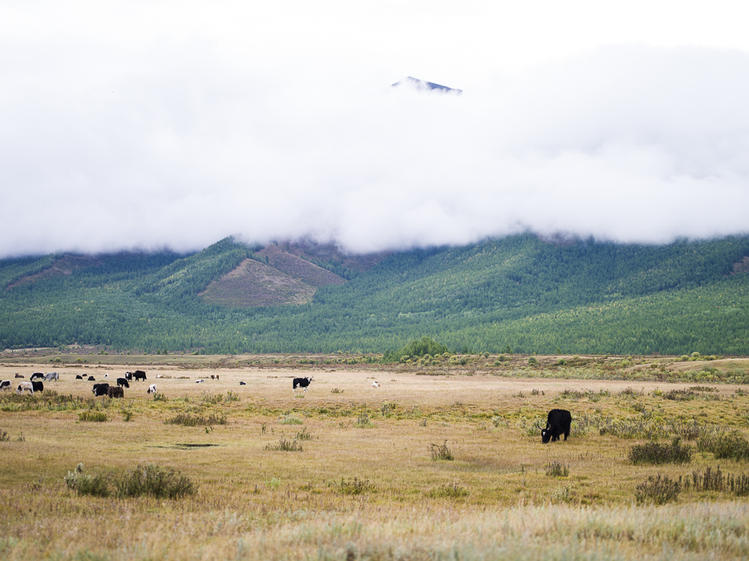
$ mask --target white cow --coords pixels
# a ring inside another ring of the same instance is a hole
[[[373,388],[379,388],[380,386],[379,382],[377,380],[373,380],[371,385],[372,385]]]
[[[57,372],[50,372],[45,375],[44,380],[45,381],[53,381],[51,380],[59,381],[59,373]]]
[[[151,384],[148,389],[147,392],[149,394],[156,394],[157,392],[157,388],[156,384]]]
[[[32,394],[34,393],[33,386],[34,385],[30,382],[22,382],[18,385],[17,389],[17,393],[21,394],[24,391],[28,391]]]

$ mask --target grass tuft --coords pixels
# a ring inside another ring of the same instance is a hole
[[[265,449],[275,451],[303,451],[303,447],[296,439],[290,440],[283,438],[279,440],[278,444],[270,444],[266,445]]]
[[[637,485],[635,493],[637,504],[652,503],[659,505],[665,504],[676,500],[681,490],[680,483],[664,475],[659,474],[655,476],[650,476],[643,482]]]
[[[91,422],[104,422],[108,421],[108,417],[106,413],[99,411],[84,411],[78,414],[78,421]]]
[[[554,477],[567,477],[569,474],[569,467],[556,461],[553,461],[546,465],[545,472],[547,476]]]
[[[455,459],[451,451],[447,445],[447,441],[445,440],[442,445],[432,443],[430,446],[430,453],[432,461],[442,460],[451,461]]]
[[[467,488],[454,481],[450,483],[446,483],[432,489],[427,492],[427,496],[434,498],[461,498],[469,495],[469,492]]]
[[[200,415],[182,413],[164,421],[167,424],[176,424],[186,426],[209,426],[217,424],[225,425],[227,422],[226,416],[222,415],[211,414],[205,417]]]

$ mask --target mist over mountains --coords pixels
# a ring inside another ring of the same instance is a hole
[[[620,242],[654,244],[748,233],[749,193],[749,54],[706,48],[627,46],[599,48],[518,69],[503,69],[468,80],[433,79],[462,86],[462,95],[438,95],[412,88],[394,88],[380,67],[365,75],[315,66],[295,75],[264,67],[254,58],[241,63],[209,50],[188,65],[171,66],[172,51],[88,52],[79,66],[80,54],[68,59],[62,46],[57,66],[49,62],[30,74],[25,67],[0,61],[7,86],[0,109],[0,178],[4,198],[0,210],[0,257],[67,251],[94,253],[127,249],[195,251],[229,235],[253,244],[304,239],[333,244],[352,254],[469,243],[524,232]],[[111,65],[103,65],[103,55],[112,55]]]

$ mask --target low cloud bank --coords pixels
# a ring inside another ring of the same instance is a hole
[[[350,253],[467,242],[524,231],[582,236],[621,242],[664,243],[679,237],[696,238],[749,233],[749,56],[740,52],[679,48],[618,47],[598,49],[579,56],[463,84],[442,77],[418,76],[464,90],[460,96],[388,87],[403,76],[385,76],[381,69],[366,77],[311,66],[295,76],[264,66],[233,65],[218,53],[205,53],[180,66],[171,52],[137,56],[132,64],[60,65],[32,68],[8,59],[0,61],[6,84],[16,84],[1,94],[0,179],[4,191],[0,208],[0,256],[70,250],[96,252],[124,249],[198,249],[230,234],[251,242],[304,238],[335,243]]]

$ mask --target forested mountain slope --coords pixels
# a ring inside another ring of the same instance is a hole
[[[77,342],[143,350],[203,350],[207,352],[382,351],[400,346],[408,339],[428,334],[457,351],[507,351],[543,353],[688,353],[749,354],[749,273],[744,265],[749,255],[749,236],[651,246],[573,241],[544,241],[533,235],[520,235],[459,247],[446,247],[367,256],[346,256],[330,247],[288,243],[253,248],[228,239],[188,256],[171,253],[85,256],[60,255],[0,261],[0,347],[47,346]]]

